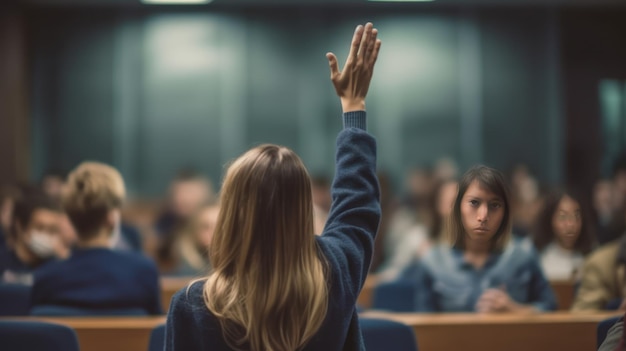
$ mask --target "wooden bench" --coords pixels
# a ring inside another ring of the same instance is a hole
[[[573,314],[566,312],[526,315],[512,315],[508,314],[492,315],[466,314],[404,314],[370,311],[360,315],[364,317],[381,318],[393,320],[409,325],[415,330],[420,350],[435,351],[477,350],[484,351],[517,351],[594,350],[596,342],[596,329],[598,322],[610,317],[616,316],[616,313]],[[76,330],[82,351],[142,351],[147,350],[150,334],[155,327],[165,322],[165,316],[154,317],[15,317],[10,319],[46,321],[66,325]]]
[[[573,314],[568,312],[560,312],[524,315],[500,314],[483,315],[477,314],[403,314],[371,311],[361,314],[366,317],[390,319],[412,326],[416,334],[420,350],[437,351],[469,350],[492,351],[515,351],[596,350],[596,329],[599,322],[607,318],[616,316],[616,313]]]

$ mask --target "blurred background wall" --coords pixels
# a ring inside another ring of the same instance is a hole
[[[376,5],[271,5],[182,7],[47,5],[41,1],[11,8],[3,17],[3,26],[16,32],[1,42],[3,54],[24,64],[1,62],[1,72],[22,72],[17,81],[26,87],[17,111],[1,106],[3,138],[24,127],[3,128],[18,116],[19,125],[28,125],[26,145],[4,141],[2,155],[20,153],[27,164],[17,163],[1,175],[37,179],[48,169],[70,169],[83,160],[100,160],[120,168],[133,194],[148,196],[160,194],[179,167],[194,167],[219,182],[225,163],[255,144],[269,142],[289,146],[299,153],[313,174],[332,174],[334,138],[341,125],[340,105],[331,87],[325,53],[333,50],[343,62],[347,54],[346,43],[357,23],[373,21],[382,34],[383,46],[368,99],[369,129],[379,140],[379,167],[399,182],[408,168],[431,165],[442,157],[454,158],[462,171],[474,163],[485,163],[507,172],[517,163],[525,163],[543,184],[568,182],[587,187],[600,175],[608,175],[612,158],[623,149],[626,139],[625,111],[626,51],[623,40],[626,36],[626,9],[622,6],[543,6],[539,4],[506,6]],[[13,85],[4,81],[0,95],[13,94]],[[25,48],[10,49],[17,37]]]

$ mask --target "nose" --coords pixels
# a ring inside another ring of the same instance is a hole
[[[487,221],[488,219],[488,206],[484,204],[480,206],[477,211],[477,218],[480,223],[483,223]]]

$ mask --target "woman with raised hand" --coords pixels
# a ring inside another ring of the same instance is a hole
[[[358,350],[363,349],[355,303],[366,277],[372,255],[374,239],[380,220],[379,189],[376,174],[376,140],[366,132],[365,99],[380,46],[376,31],[371,23],[356,28],[348,57],[343,70],[339,71],[337,59],[333,53],[327,53],[333,84],[342,104],[344,129],[337,136],[336,173],[332,186],[332,205],[326,226],[321,236],[316,236],[313,227],[313,209],[310,178],[300,158],[288,148],[275,145],[261,145],[246,152],[232,163],[225,174],[220,199],[221,206],[209,254],[213,271],[207,278],[196,281],[173,297],[167,321],[166,350],[251,350],[262,351],[309,350]]]

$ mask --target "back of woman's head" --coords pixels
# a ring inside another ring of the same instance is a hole
[[[234,349],[271,350],[296,350],[305,344],[320,327],[326,315],[327,293],[323,261],[316,245],[313,227],[313,211],[310,178],[302,162],[294,152],[286,148],[273,145],[262,145],[247,152],[236,160],[227,170],[223,184],[220,200],[220,211],[210,249],[210,259],[213,271],[205,286],[205,299],[207,306],[220,320],[226,341]]]
[[[464,196],[470,186],[475,182],[481,187],[500,198],[503,204],[504,212],[502,219],[495,234],[492,239],[493,244],[492,249],[496,251],[503,250],[511,236],[510,196],[510,192],[504,176],[499,170],[482,165],[478,165],[471,168],[463,175],[458,185],[458,190],[449,221],[449,228],[446,230],[452,245],[460,248],[464,248],[465,242],[466,231],[463,225],[461,210],[461,204]]]
[[[125,197],[125,188],[122,176],[116,169],[103,163],[93,162],[84,162],[71,172],[68,178],[67,185],[62,198],[63,207],[81,239],[88,239],[96,235],[104,224],[110,211],[121,208]]]

